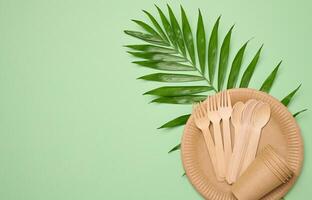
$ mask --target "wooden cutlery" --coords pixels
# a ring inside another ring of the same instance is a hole
[[[218,170],[220,174],[221,178],[225,178],[226,173],[224,152],[222,134],[221,136],[220,123],[221,119],[220,114],[219,115],[217,104],[218,106],[218,100],[216,95],[214,96],[209,97],[207,105],[207,111],[208,117],[212,123],[213,125],[213,131],[215,143],[215,147],[217,159],[217,164]]]
[[[255,158],[261,133],[262,128],[267,124],[270,118],[270,107],[269,105],[265,103],[259,102],[256,107],[253,114],[251,121],[250,136],[248,145],[246,153],[241,172],[240,173],[242,174]]]
[[[216,156],[215,146],[209,129],[210,121],[208,117],[207,116],[207,110],[204,104],[202,102],[195,105],[194,114],[194,118],[196,126],[202,131],[210,158],[215,172],[216,176],[219,181],[222,181],[223,179],[220,175],[219,171],[218,170]]]
[[[242,102],[237,102],[233,107],[232,115],[231,116],[231,120],[232,124],[234,127],[234,144],[237,140],[237,138],[239,134],[240,130],[239,131],[241,120],[241,116],[245,106],[246,105]],[[236,137],[236,141],[235,139]],[[235,144],[234,145],[235,147]]]
[[[241,119],[242,113],[244,109],[245,105],[243,102],[237,102],[233,107],[233,109],[231,119],[232,124],[234,128],[234,139],[233,144],[234,142],[233,149],[233,153],[231,158],[230,159],[230,165],[229,163],[226,179],[228,183],[232,183],[234,182],[230,179],[231,167],[231,163],[234,162],[232,157],[234,157],[234,151],[236,155],[238,150],[237,148],[238,146],[238,138],[241,131],[240,129],[241,127]]]
[[[239,127],[240,132],[236,143],[231,161],[227,179],[229,184],[231,184],[235,182],[240,171],[242,163],[242,161],[244,158],[247,146],[248,137],[249,137],[248,131],[251,118],[253,111],[256,106],[258,102],[256,100],[252,99],[248,101],[247,101],[243,110]]]
[[[218,181],[223,181],[225,180],[230,184],[234,183],[238,177],[251,163],[255,159],[259,141],[260,140],[262,128],[267,124],[270,118],[270,107],[268,104],[252,99],[248,100],[245,104],[242,102],[237,102],[233,107],[232,105],[229,91],[225,91],[213,96],[209,96],[205,102],[201,102],[195,105],[193,113],[195,124],[200,129],[203,134],[209,155]],[[234,134],[232,137],[231,128],[231,123],[234,128]],[[212,126],[213,133],[210,132],[210,126]],[[222,123],[222,132],[221,129],[221,121]]]
[[[220,93],[220,98],[218,104],[218,111],[220,116],[222,120],[223,134],[224,156],[225,160],[225,172],[229,171],[228,170],[228,167],[230,163],[230,161],[232,154],[232,145],[230,127],[230,119],[232,112],[233,109],[232,108],[230,96],[228,91],[225,91]]]

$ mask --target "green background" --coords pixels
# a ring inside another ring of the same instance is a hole
[[[140,43],[122,33],[124,29],[139,29],[129,20],[133,18],[146,19],[140,9],[146,9],[155,14],[154,2],[165,9],[165,1],[133,0],[129,1],[85,0],[0,0],[0,194],[0,200],[42,200],[133,199],[201,199],[183,175],[183,171],[178,151],[167,155],[168,150],[178,143],[181,137],[182,127],[171,130],[156,130],[158,126],[175,117],[190,112],[191,106],[147,104],[152,98],[140,95],[146,91],[160,84],[134,80],[139,76],[146,74],[149,70],[140,68],[132,64],[133,58],[125,53],[124,44]],[[221,14],[220,34],[222,39],[231,24],[236,24],[233,35],[232,54],[247,40],[254,37],[248,46],[244,68],[260,45],[264,43],[263,53],[251,86],[257,88],[281,58],[283,63],[272,91],[275,97],[282,98],[301,83],[304,84],[290,106],[290,111],[295,112],[303,108],[310,108],[312,86],[311,73],[311,33],[312,27],[311,17],[312,3],[308,1],[272,0],[254,1],[244,0],[228,1],[224,0],[212,1],[188,0],[190,1],[169,1],[176,13],[179,11],[179,3],[183,5],[194,29],[196,24],[197,8],[201,8],[205,20],[206,30],[210,33],[214,21]],[[305,160],[302,174],[297,183],[286,198],[290,200],[307,199],[312,193],[310,188],[312,161],[312,137],[310,132],[311,114],[307,112],[297,118],[301,127],[305,145]]]

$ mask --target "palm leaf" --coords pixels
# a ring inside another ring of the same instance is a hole
[[[162,11],[157,5],[156,7],[157,9],[163,25],[166,32],[169,38],[169,39],[175,48],[177,48],[177,44],[175,35],[174,34],[173,30],[167,18]]]
[[[213,82],[217,58],[218,44],[218,31],[219,23],[221,16],[219,16],[213,27],[209,41],[208,50],[208,66],[209,78],[211,85]]]
[[[162,40],[163,40],[159,34],[150,26],[144,22],[139,20],[131,20],[143,28],[144,30],[153,35],[156,37],[157,37]]]
[[[160,38],[150,34],[146,34],[141,32],[135,31],[125,30],[124,32],[129,35],[133,37],[137,38],[150,43],[153,44],[161,45],[165,46],[169,46],[169,44],[165,42]]]
[[[213,90],[212,87],[206,86],[164,86],[166,87],[162,87],[155,89],[151,90],[145,93],[144,94],[154,95],[166,97],[182,96],[187,95],[195,94]]]
[[[163,39],[169,44],[169,41],[166,35],[161,27],[157,21],[150,13],[145,10],[142,11],[149,17],[149,18],[153,24],[154,26],[157,30]]]
[[[138,65],[150,68],[159,70],[172,71],[195,71],[196,69],[192,66],[187,65],[176,62],[160,61],[135,61],[132,63],[138,64]]]
[[[168,122],[159,127],[158,129],[167,128],[171,128],[179,126],[186,124],[186,123],[190,116],[190,114],[186,114],[188,115],[183,115],[176,118],[172,120],[171,120]]]
[[[192,104],[198,102],[203,101],[208,97],[205,95],[186,95],[186,96],[168,97],[163,97],[157,98],[151,101],[151,103],[158,103],[175,104]]]
[[[225,76],[226,76],[228,60],[230,49],[229,50],[230,44],[231,36],[234,25],[233,25],[228,32],[225,37],[222,44],[220,52],[219,61],[218,78],[218,91],[222,90],[224,82]]]
[[[181,144],[179,144],[175,146],[167,153],[170,153],[180,149],[181,148]]]
[[[182,28],[184,39],[186,46],[187,49],[190,57],[193,64],[196,65],[195,52],[194,47],[193,36],[191,28],[189,23],[185,12],[182,6],[181,5],[181,10],[182,24]]]
[[[254,74],[255,68],[258,62],[263,45],[259,48],[259,49],[250,63],[243,74],[240,84],[239,88],[247,88],[251,79],[253,74]]]
[[[293,117],[296,117],[300,114],[308,110],[309,109],[305,109],[301,110],[293,114]]]
[[[153,53],[159,53],[172,54],[176,54],[177,52],[176,50],[169,48],[162,47],[153,45],[127,45],[125,46],[131,49],[144,52]]]
[[[169,19],[167,18],[161,9],[156,6],[160,17],[162,26],[157,21],[154,16],[144,10],[143,11],[149,18],[153,26],[139,20],[132,20],[146,31],[144,32],[125,30],[126,34],[146,42],[146,44],[129,45],[125,46],[133,50],[128,53],[143,60],[133,62],[135,64],[155,70],[170,71],[184,71],[185,74],[171,73],[155,73],[146,75],[138,78],[143,80],[167,83],[177,83],[188,82],[188,85],[178,86],[162,86],[144,93],[158,97],[151,102],[173,104],[191,104],[206,99],[206,92],[212,90],[216,91],[222,89],[224,85],[228,68],[232,31],[234,26],[231,27],[222,41],[221,48],[218,47],[219,37],[218,33],[220,18],[219,16],[212,29],[208,45],[206,43],[206,37],[203,19],[201,11],[199,9],[196,31],[196,48],[199,66],[196,66],[196,57],[193,33],[184,9],[180,5],[182,23],[179,24],[175,14],[168,4]],[[231,68],[227,82],[227,88],[235,87],[237,82],[247,44],[240,48],[232,62]],[[241,87],[248,87],[260,57],[262,45],[256,53],[244,72],[239,85]],[[275,80],[281,61],[262,84],[260,91],[269,92]],[[185,124],[190,116],[190,114],[186,114],[175,118],[158,128],[169,128],[179,126]],[[299,86],[282,100],[283,105],[288,105],[299,88]],[[218,61],[217,88],[213,85],[217,62]],[[196,81],[206,81],[207,85],[191,85]],[[179,150],[181,145],[179,143],[168,152]],[[206,76],[206,56],[208,57],[207,61],[208,74],[209,80]],[[307,110],[305,109],[294,114],[294,117]],[[191,75],[188,71],[194,71]]]
[[[248,40],[240,49],[236,55],[232,63],[232,65],[228,79],[227,88],[228,89],[233,88],[237,85],[236,84],[241,67],[242,62],[245,50],[248,43]]]
[[[151,81],[164,82],[187,82],[200,81],[204,80],[204,78],[200,76],[184,74],[178,74],[160,73],[156,73],[148,75],[147,75],[137,78],[140,79]]]
[[[186,52],[185,48],[184,41],[181,29],[179,24],[172,10],[169,5],[167,5],[170,19],[171,24],[174,34],[176,37],[177,43],[179,47],[179,48],[184,56],[186,56]]]
[[[197,45],[197,50],[200,67],[202,74],[206,73],[205,72],[205,68],[206,52],[206,39],[204,26],[202,16],[200,9],[199,11],[197,27],[196,39]]]
[[[184,62],[187,60],[183,57],[182,57],[170,54],[163,53],[147,52],[136,52],[128,51],[128,53],[134,56],[139,58],[152,60],[155,61],[159,61],[176,62]]]
[[[276,76],[277,73],[280,66],[282,62],[283,61],[280,61],[273,71],[271,73],[266,79],[262,85],[260,89],[260,91],[266,92],[269,93],[275,80]]]
[[[293,97],[300,88],[301,87],[301,83],[298,87],[285,97],[283,98],[281,102],[286,106],[288,106],[291,101]]]

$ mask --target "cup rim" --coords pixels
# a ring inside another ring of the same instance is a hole
[[[277,164],[273,161],[272,160],[271,156],[265,153],[262,156],[262,158],[265,163],[270,170],[284,183],[287,181],[287,176],[281,172],[281,170]]]
[[[273,166],[272,163],[269,162],[267,156],[266,156],[262,153],[260,157],[259,155],[259,157],[264,164],[274,175],[275,176],[283,183],[287,182],[286,181],[284,176],[280,174],[276,168],[276,167]]]
[[[271,157],[272,161],[276,163],[281,170],[281,174],[282,173],[288,178],[286,179],[290,179],[291,178],[293,174],[291,170],[289,168],[285,160],[275,152],[273,148],[267,148],[264,150],[271,154],[272,155]]]
[[[284,183],[286,183],[291,178],[293,174],[291,170],[289,168],[286,162],[282,157],[278,155],[271,145],[267,145],[262,149],[260,154],[259,156],[270,170]]]

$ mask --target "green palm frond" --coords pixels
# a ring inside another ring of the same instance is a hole
[[[232,63],[232,65],[228,79],[227,85],[227,89],[234,88],[236,85],[237,80],[239,75],[242,64],[242,62],[245,50],[248,43],[248,40],[239,50],[236,55]]]
[[[222,90],[224,83],[225,77],[227,73],[228,57],[229,59],[230,49],[230,44],[232,31],[234,27],[234,25],[233,25],[228,32],[225,37],[222,43],[222,45],[220,51],[219,60],[218,77],[218,91]]]
[[[206,67],[206,36],[203,19],[202,16],[201,11],[199,10],[197,28],[196,37],[197,51],[200,68],[200,70],[203,76],[204,76],[205,71]]]
[[[259,48],[259,49],[254,57],[248,66],[243,74],[242,79],[241,77],[240,88],[247,88],[251,79],[255,69],[258,62],[263,45]]]
[[[179,144],[175,146],[167,153],[170,153],[180,149],[181,148],[181,144]]]
[[[180,126],[185,124],[190,116],[190,114],[185,114],[187,115],[183,115],[176,118],[172,120],[171,120],[168,122],[159,127],[158,129],[165,128],[170,128]]]
[[[298,87],[285,97],[280,101],[286,106],[288,106],[291,101],[293,97],[297,92],[300,88],[301,87],[301,83]]]
[[[303,109],[293,114],[293,117],[296,117],[300,114],[307,111],[309,109]]]
[[[204,21],[201,11],[198,10],[197,26],[195,31],[191,29],[185,10],[181,5],[180,10],[181,16],[177,17],[174,13],[171,7],[167,4],[167,15],[157,5],[156,8],[159,16],[159,20],[147,11],[143,10],[151,24],[140,20],[131,20],[141,27],[142,31],[124,30],[126,34],[136,38],[144,42],[143,44],[126,45],[129,54],[138,59],[132,62],[136,65],[160,72],[150,74],[137,78],[147,81],[153,81],[172,84],[169,86],[164,86],[153,89],[144,93],[144,95],[152,95],[157,97],[150,102],[158,103],[173,104],[191,104],[206,99],[208,94],[222,90],[226,85],[226,89],[235,88],[238,82],[240,88],[247,88],[251,81],[260,57],[263,45],[257,50],[254,56],[247,66],[240,80],[239,79],[245,52],[250,41],[245,42],[237,52],[233,60],[229,61],[229,56],[232,51],[231,46],[231,36],[233,32],[234,25],[230,27],[223,40],[219,41],[220,36],[218,32],[221,20],[220,16],[216,19],[209,37],[205,30]],[[264,81],[259,90],[269,93],[275,81],[281,62],[278,64]],[[159,128],[171,128],[184,125],[191,114],[185,114],[169,121],[160,126]],[[301,86],[299,86],[285,97],[281,102],[287,106]],[[169,153],[180,149],[180,143],[169,151]],[[293,114],[296,116],[306,110],[305,109]],[[216,85],[214,85],[215,74],[217,77]],[[221,41],[221,47],[217,46]],[[231,68],[227,67],[231,62]],[[229,76],[226,75],[229,69]]]
[[[193,65],[196,65],[195,50],[194,44],[192,31],[185,12],[182,6],[181,5],[181,9],[182,27],[183,35],[187,50],[190,57],[191,61]]]
[[[218,44],[218,31],[219,23],[221,16],[219,16],[215,23],[213,27],[209,41],[208,48],[208,67],[209,79],[211,83],[213,83],[215,74],[215,70],[217,62]]]
[[[282,62],[281,60],[271,73],[266,79],[263,83],[260,89],[258,90],[269,93],[272,87],[274,82],[279,68]]]

